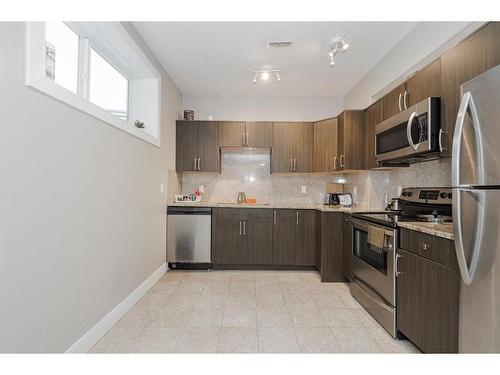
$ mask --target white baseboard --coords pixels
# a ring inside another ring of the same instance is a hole
[[[165,263],[155,271],[137,288],[83,336],[66,351],[66,353],[86,353],[126,314],[167,271],[167,264]]]

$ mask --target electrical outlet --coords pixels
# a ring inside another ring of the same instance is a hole
[[[301,186],[301,192],[302,194],[306,194],[307,190],[306,186]]]
[[[355,185],[353,188],[353,196],[357,196],[357,188]]]
[[[160,194],[163,194],[164,192],[164,184],[162,184],[164,183],[160,184]]]

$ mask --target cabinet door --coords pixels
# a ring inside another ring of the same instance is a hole
[[[272,244],[273,233],[272,210],[268,209],[247,209],[243,216],[243,220],[244,224],[243,229],[243,233],[244,245],[242,251],[243,252],[242,263],[249,265],[265,265],[273,263],[273,253]]]
[[[321,281],[326,282],[345,281],[343,274],[343,214],[339,212],[321,212],[321,219]]]
[[[375,168],[378,166],[376,161],[375,154],[375,126],[382,121],[382,104],[381,100],[380,100],[370,106],[365,112],[365,130],[366,134],[365,147],[365,168],[368,169]]]
[[[346,116],[344,111],[337,118],[337,146],[336,161],[335,170],[338,171],[344,169],[342,164],[345,152],[344,136],[345,126],[345,118]]]
[[[434,96],[438,97],[441,96],[441,64],[440,59],[438,59],[421,70],[416,73],[406,81],[407,101],[409,107],[429,97]]]
[[[178,172],[189,171],[196,171],[196,163],[195,159],[197,156],[197,152],[196,148],[198,136],[197,126],[199,125],[195,122],[179,121],[176,124],[176,169]]]
[[[273,146],[273,122],[246,122],[246,138],[247,146],[251,147],[255,147],[270,148]]]
[[[316,214],[314,210],[296,210],[296,226],[295,257],[295,265],[315,265],[316,249]]]
[[[491,22],[473,34],[454,48],[448,51],[441,56],[441,90],[442,106],[444,110],[442,114],[442,127],[446,132],[445,150],[444,155],[451,155],[451,145],[453,137],[456,118],[460,102],[460,85],[480,74],[500,64],[500,22]]]
[[[352,243],[352,227],[350,221],[350,215],[344,212],[343,217],[343,225],[342,223],[343,231],[343,274],[346,279],[351,280],[351,265]]]
[[[218,142],[219,146],[234,147],[240,147],[245,145],[245,122],[228,122],[218,122]]]
[[[213,210],[212,217],[212,234],[213,238],[212,245],[212,260],[214,264],[241,264],[243,259],[243,246],[242,225],[239,224],[242,223],[240,215],[240,210],[234,209],[217,208]]]
[[[403,96],[406,88],[406,84],[402,83],[382,98],[382,119],[385,120],[391,117],[397,113],[404,109],[403,106]]]
[[[219,153],[217,131],[217,123],[213,122],[201,122],[196,126],[197,130],[197,156],[199,159],[199,172],[219,172],[219,159],[220,161]]]
[[[296,210],[279,209],[281,210],[274,210],[273,235],[273,264],[280,265],[293,265],[295,261],[296,215]]]
[[[397,278],[397,328],[425,353],[456,353],[458,349],[458,323],[459,291],[460,281],[458,271],[452,269],[421,257],[402,250],[398,250],[399,257],[398,262],[398,270],[400,274]]]
[[[342,135],[343,139],[342,144],[342,152],[340,153],[339,162],[340,169],[345,170],[360,170],[365,169],[365,147],[366,135],[364,123],[364,111],[357,110],[355,111],[350,110],[344,112],[342,128]]]
[[[333,118],[314,123],[314,141],[313,172],[330,172],[334,171],[334,159],[337,154],[337,119]]]
[[[292,172],[292,149],[293,145],[292,140],[293,136],[291,123],[283,122],[275,122],[273,128],[273,137],[272,160],[272,172]]]
[[[292,149],[292,155],[294,159],[294,172],[312,172],[313,156],[314,132],[313,123],[292,123],[292,140],[293,144]]]

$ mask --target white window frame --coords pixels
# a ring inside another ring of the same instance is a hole
[[[45,22],[26,22],[26,49],[25,84],[43,93],[92,116],[106,123],[154,145],[160,147],[161,131],[160,121],[161,117],[161,76],[147,57],[125,29],[119,22],[69,22],[65,23],[80,37],[79,49],[78,86],[77,95],[46,77],[46,49]],[[121,119],[88,100],[88,79],[90,47],[94,48],[100,55],[128,80],[128,92],[127,121]],[[145,122],[147,129],[136,128],[133,121],[137,118]]]

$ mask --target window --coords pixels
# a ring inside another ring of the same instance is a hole
[[[51,22],[47,23],[35,22],[28,22],[26,32],[26,85],[38,90],[60,101],[100,119],[106,123],[129,133],[155,145],[160,146],[159,124],[160,120],[160,108],[161,76],[139,46],[120,22]],[[143,123],[145,127],[135,127],[136,120]]]
[[[91,47],[90,62],[90,77],[89,100],[93,103],[108,111],[114,115],[124,120],[128,119],[128,80]]]
[[[46,24],[46,77],[74,93],[77,93],[78,67],[78,58],[79,36],[75,33],[67,26],[61,22],[50,22]]]

